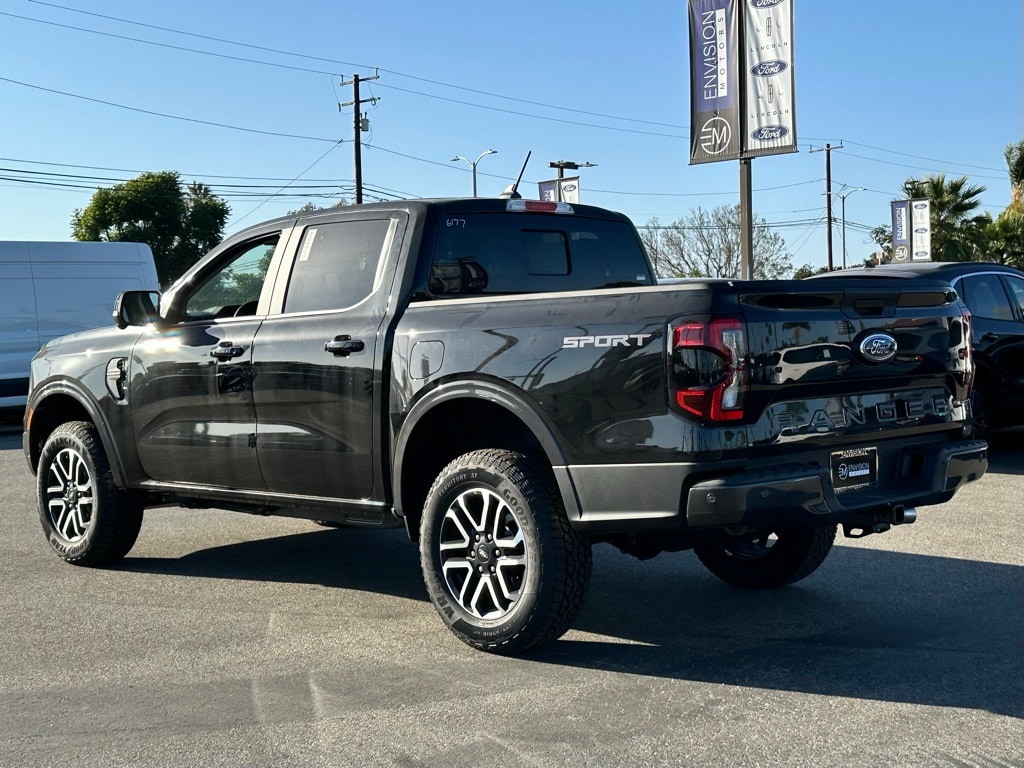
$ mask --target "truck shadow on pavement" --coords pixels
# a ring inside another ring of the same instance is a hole
[[[1017,566],[838,545],[820,570],[802,583],[781,590],[753,592],[730,588],[707,573],[691,553],[670,554],[642,563],[605,546],[595,547],[594,579],[581,616],[563,639],[524,657],[536,663],[700,682],[935,706],[971,708],[1024,718],[1021,687],[1024,632],[1024,569]],[[195,551],[178,558],[128,557],[120,569],[141,573],[308,584],[370,592],[418,601],[402,610],[431,611],[419,571],[417,552],[400,531],[351,529],[313,531]]]
[[[735,590],[706,573],[692,553],[662,556],[654,563],[640,564],[602,554],[586,604],[573,629],[600,637],[569,636],[533,655],[535,661],[729,685],[927,705],[970,708],[1023,718],[1024,567],[837,545],[819,572],[795,586],[766,592]]]

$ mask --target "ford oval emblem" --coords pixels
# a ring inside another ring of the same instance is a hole
[[[751,74],[757,77],[770,77],[783,73],[788,67],[787,61],[779,60],[768,60],[759,63],[750,68]]]
[[[887,333],[873,333],[862,340],[859,345],[860,354],[867,362],[878,364],[887,362],[895,357],[897,350],[897,341]]]
[[[751,137],[756,141],[775,141],[780,140],[786,136],[789,131],[787,127],[781,126],[763,126],[752,132]]]
[[[780,4],[785,0],[750,0],[751,7],[760,9],[767,8],[771,8]]]

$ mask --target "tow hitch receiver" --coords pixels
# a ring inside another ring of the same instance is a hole
[[[889,530],[891,526],[896,525],[910,524],[916,521],[917,514],[914,508],[906,508],[900,504],[895,504],[883,511],[877,512],[873,516],[857,519],[843,524],[844,536],[848,538],[860,538],[877,533],[883,533]]]

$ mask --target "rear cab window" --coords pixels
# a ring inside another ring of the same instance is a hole
[[[656,284],[639,240],[629,223],[569,214],[497,213],[441,214],[436,223],[428,290],[431,296],[442,297],[496,295],[584,290],[652,285]]]

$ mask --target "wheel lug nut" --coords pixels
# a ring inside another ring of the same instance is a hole
[[[499,549],[495,549],[492,554],[496,557],[500,557],[501,555],[501,553]]]
[[[492,574],[496,572],[496,570],[494,566],[491,566],[490,569],[490,571]]]
[[[484,569],[482,565],[481,565],[479,566],[478,567],[478,572],[482,574],[484,571]]]

